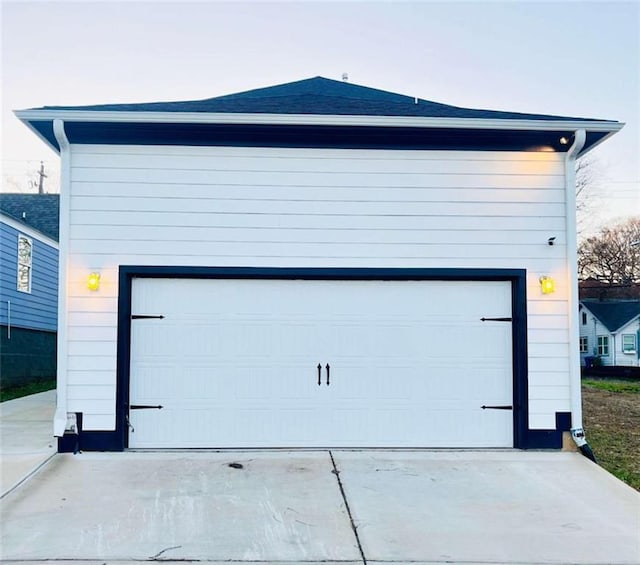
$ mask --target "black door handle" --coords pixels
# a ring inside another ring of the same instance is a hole
[[[320,363],[317,365],[318,373],[318,381],[317,383],[319,387],[321,384],[321,375],[322,367]]]
[[[327,373],[326,385],[329,386],[330,384],[330,365],[327,363],[326,367]]]

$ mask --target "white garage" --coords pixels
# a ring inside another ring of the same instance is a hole
[[[132,291],[129,448],[314,447],[513,447],[513,399],[511,282],[505,281],[316,280],[133,278]]]
[[[575,220],[575,161],[623,127],[619,122],[457,107],[316,76],[299,81],[195,101],[38,108],[17,112],[18,117],[61,156],[60,245],[57,400],[54,428],[61,451],[184,448],[457,447],[560,448],[570,429],[579,446],[584,441],[581,416]]]

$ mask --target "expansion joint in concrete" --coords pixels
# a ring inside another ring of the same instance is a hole
[[[349,519],[362,560],[363,565],[367,565],[367,561],[363,549],[357,529],[357,525],[355,524],[347,498],[340,476],[340,472],[337,467],[335,460],[331,451],[329,453],[333,467],[333,473],[336,477],[339,488]]]
[[[56,456],[58,452],[53,452],[42,461],[29,471],[16,482],[10,486],[0,494],[0,500],[4,498],[20,486],[27,481],[33,476]]]

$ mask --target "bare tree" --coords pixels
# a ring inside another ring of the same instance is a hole
[[[589,229],[596,220],[600,197],[601,180],[597,162],[588,158],[582,158],[576,162],[576,199],[577,229],[579,234]]]
[[[591,278],[610,284],[627,284],[640,281],[640,246],[636,244],[640,239],[640,215],[601,230],[599,234],[585,239],[580,245],[578,251],[578,266],[580,279],[584,280]]]

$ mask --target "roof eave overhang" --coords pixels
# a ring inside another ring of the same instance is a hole
[[[608,121],[571,120],[501,119],[385,116],[294,114],[222,113],[180,112],[96,111],[35,109],[15,111],[15,115],[56,151],[59,150],[36,129],[31,122],[51,121],[59,119],[65,122],[86,122],[148,124],[158,123],[167,124],[273,125],[336,126],[382,127],[468,129],[488,130],[555,131],[564,132],[584,129],[589,132],[599,132],[607,134],[585,149],[580,156],[587,152],[624,127],[625,123]]]
[[[25,223],[18,218],[17,218],[0,210],[0,221],[22,233],[39,240],[56,249],[59,249],[59,242],[55,239],[41,231],[30,225]]]

